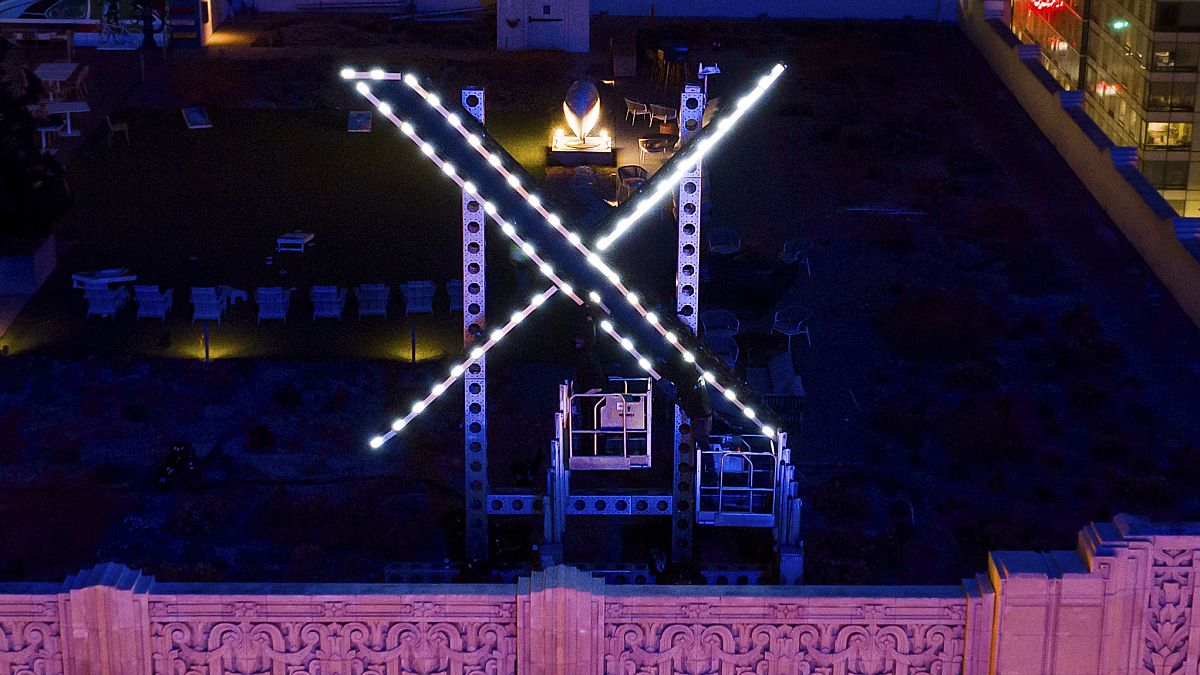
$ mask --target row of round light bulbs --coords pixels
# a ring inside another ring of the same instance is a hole
[[[344,79],[402,80],[433,108],[475,148],[518,194],[554,228],[585,256],[588,262],[605,276],[639,314],[673,346],[687,363],[695,365],[695,357],[658,320],[639,303],[637,294],[626,288],[615,271],[596,254],[583,245],[579,236],[563,227],[559,218],[545,209],[537,195],[526,191],[517,176],[506,168],[498,155],[487,151],[479,137],[465,128],[458,115],[446,109],[437,95],[423,88],[414,74],[389,73],[376,69],[363,74],[348,68],[341,72]],[[397,119],[390,105],[374,96],[366,82],[359,81],[356,89],[375,105],[379,111],[419,145],[423,153],[470,194],[475,195],[473,184],[458,178],[453,167],[436,156],[435,148],[418,138],[411,124]],[[762,78],[755,90],[740,100],[736,112],[718,124],[718,131],[727,131],[782,73],[784,67],[778,63],[770,73]],[[511,224],[498,217],[493,203],[485,202],[483,208],[487,214],[501,224],[501,230],[538,264],[540,270],[561,287],[563,282],[554,275],[551,267],[535,255],[532,245],[520,240]],[[739,400],[733,388],[722,385],[711,372],[696,365],[702,379],[715,388],[750,420],[757,419],[756,411]],[[662,198],[671,187],[671,180],[661,183],[653,198]],[[763,435],[773,437],[777,431],[765,424],[759,429]],[[695,163],[689,160],[681,171],[671,177],[674,182]],[[702,139],[699,145],[701,155],[713,146]],[[631,227],[627,225],[619,231],[615,230],[605,238],[620,236]],[[588,295],[593,302],[600,303],[600,295],[594,291]],[[650,363],[638,353],[639,365]],[[580,299],[571,292],[572,299],[581,304]],[[639,219],[649,206],[636,215]]]

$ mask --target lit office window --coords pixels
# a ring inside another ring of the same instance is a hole
[[[1171,42],[1154,42],[1150,63],[1150,70],[1162,72],[1195,72],[1200,61],[1200,45],[1192,44],[1178,44]]]
[[[1174,122],[1148,122],[1146,126],[1144,145],[1148,147],[1163,148],[1180,148],[1191,147],[1192,123]]]

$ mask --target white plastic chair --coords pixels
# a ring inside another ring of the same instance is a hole
[[[649,104],[650,114],[650,127],[655,119],[660,119],[664,125],[677,119],[678,114],[675,108],[653,104]]]
[[[129,298],[128,288],[122,286],[110,288],[93,287],[84,290],[84,296],[88,303],[87,317],[95,316],[115,318],[115,314],[125,303]]]
[[[386,318],[387,306],[390,290],[386,284],[376,283],[372,284],[362,284],[355,288],[355,294],[358,302],[360,318],[364,316],[380,316]]]
[[[258,321],[276,319],[285,321],[291,295],[294,289],[285,289],[278,287],[258,287],[255,292],[255,300],[258,306]]]
[[[433,310],[433,301],[436,287],[432,281],[412,281],[400,285],[400,290],[405,302],[405,314],[431,314]]]
[[[450,312],[463,312],[463,307],[462,303],[463,281],[455,279],[446,282],[445,286],[449,300],[450,308]]]
[[[804,335],[807,343],[811,348],[811,338],[808,323],[814,312],[810,309],[798,306],[790,306],[776,312],[773,323],[773,331],[788,336],[788,349],[790,353],[792,338],[797,335]]]
[[[207,321],[214,320],[220,322],[228,303],[228,293],[216,287],[191,287],[191,301],[193,305],[193,323],[197,320],[203,320]]]
[[[134,285],[134,292],[137,308],[136,318],[159,318],[164,321],[167,313],[173,304],[173,289],[168,289],[164,292],[160,292],[158,285]]]
[[[736,342],[731,336],[725,335],[705,335],[702,342],[717,356],[725,363],[731,367],[735,367],[739,354],[739,348]]]
[[[313,303],[313,319],[320,318],[335,318],[340,319],[346,302],[347,290],[332,286],[313,286],[310,296]]]
[[[730,311],[717,309],[700,312],[700,320],[705,336],[734,336],[740,331],[740,321]]]
[[[741,240],[737,233],[732,230],[725,228],[715,228],[710,230],[708,234],[709,248],[711,252],[723,255],[732,255],[740,252],[741,244]]]
[[[807,275],[811,277],[811,268],[809,258],[807,254],[813,247],[813,243],[810,239],[804,238],[789,240],[783,246],[779,256],[780,260],[784,263],[789,265],[799,263],[805,267]]]

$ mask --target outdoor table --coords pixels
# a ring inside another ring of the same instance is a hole
[[[72,275],[73,288],[89,288],[106,287],[112,283],[118,283],[129,282],[137,280],[137,275],[124,268],[109,269],[77,273]]]
[[[277,237],[277,252],[288,251],[293,251],[304,252],[306,244],[312,241],[315,235],[311,233],[295,231]]]
[[[63,114],[66,118],[66,130],[61,135],[69,137],[81,135],[78,131],[73,129],[71,121],[71,113],[75,112],[79,113],[90,112],[90,107],[86,101],[76,101],[72,102],[50,102],[45,105],[45,111],[49,114]]]
[[[54,94],[61,92],[61,83],[69,80],[80,64],[67,62],[48,62],[38,65],[34,72],[39,79],[53,85],[50,96],[53,101]]]

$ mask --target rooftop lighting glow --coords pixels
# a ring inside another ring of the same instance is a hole
[[[470,195],[474,195],[477,194],[477,189],[475,185],[471,182],[467,180],[462,187],[463,191]]]
[[[392,109],[390,105],[385,102],[381,102],[377,108],[380,114],[386,116],[390,116],[392,113]]]
[[[420,148],[422,153],[431,158],[434,153],[434,149],[431,145],[427,143],[423,143]]]
[[[712,372],[707,371],[702,372],[702,378],[706,383],[711,384],[715,383],[715,377]]]
[[[470,352],[470,356],[472,360],[478,359],[484,354],[484,350],[480,347],[476,347]]]
[[[633,346],[632,342],[627,338],[622,338],[620,342],[621,346],[628,351],[628,350],[632,350]]]
[[[589,299],[594,303],[598,303],[601,302],[601,296],[597,292],[593,291],[588,294]]]
[[[750,419],[754,419],[756,415],[755,411],[751,408],[743,408],[743,413],[746,417]]]
[[[487,160],[491,166],[495,167],[499,167],[501,163],[501,159],[497,155],[493,154],[489,154]]]
[[[488,201],[485,201],[483,207],[486,214],[490,216],[496,214],[497,210],[494,204]]]
[[[539,270],[543,275],[548,276],[553,275],[553,270],[551,266],[547,263],[542,263],[539,268]]]
[[[359,81],[355,87],[357,92],[363,95],[370,94],[370,89],[369,85],[365,82]]]
[[[501,227],[503,233],[507,236],[513,236],[515,233],[515,229],[512,225],[507,222],[504,222]]]
[[[643,358],[639,359],[638,364],[643,370],[650,370],[651,364],[647,359],[643,357]]]
[[[527,242],[521,246],[521,250],[527,255],[532,257],[535,253],[535,248],[529,243]]]
[[[568,241],[574,246],[578,246],[581,244],[581,240],[580,236],[576,233],[572,231],[567,236]]]
[[[410,136],[414,133],[414,129],[410,122],[403,122],[401,125],[401,131],[406,135]]]
[[[381,436],[376,436],[371,438],[369,444],[372,449],[377,449],[381,447],[385,441]]]
[[[606,332],[613,330],[613,326],[611,322],[607,320],[602,320],[600,325],[602,329]]]
[[[535,195],[531,194],[527,200],[530,206],[536,209],[540,204],[540,199]]]
[[[493,342],[497,342],[501,340],[504,336],[504,332],[500,329],[496,329],[490,334],[490,338]]]
[[[435,93],[430,93],[426,98],[427,103],[432,107],[437,107],[440,103],[440,99]]]
[[[464,371],[463,366],[459,365],[455,365],[450,371],[451,377],[456,378],[462,375],[463,371]]]
[[[509,174],[507,181],[508,185],[517,190],[520,186],[520,182],[518,178],[513,174]]]
[[[356,71],[352,68],[348,67],[344,67],[340,72],[340,76],[344,79],[352,79],[356,75]]]
[[[444,162],[441,167],[444,174],[448,176],[455,176],[455,168],[449,162]]]
[[[472,133],[468,138],[468,142],[472,147],[477,148],[481,146],[482,142],[478,135]]]
[[[695,356],[689,351],[684,351],[682,354],[684,361],[690,364],[695,362]]]
[[[404,427],[406,423],[403,418],[398,418],[392,422],[391,429],[394,431],[401,431]]]
[[[665,333],[664,337],[669,344],[674,345],[678,344],[678,338],[674,332],[669,331]]]
[[[732,401],[736,399],[736,394],[732,388],[728,388],[724,390],[723,394],[726,399]]]
[[[638,305],[639,298],[635,292],[629,292],[626,297],[627,301],[632,305]]]
[[[418,414],[424,410],[426,406],[423,401],[416,401],[412,407],[412,411],[414,414]]]
[[[456,128],[461,127],[461,120],[457,114],[451,113],[446,118],[449,123]]]
[[[369,71],[369,75],[372,80],[382,80],[385,74],[383,70],[379,68],[376,68]]]
[[[652,325],[658,325],[658,319],[657,315],[653,312],[648,312],[645,316],[646,321]]]
[[[783,64],[776,64],[767,76],[761,79],[756,90],[739,101],[739,110],[732,114],[721,119],[717,124],[717,130],[707,137],[712,141],[706,145],[702,143],[697,145],[695,149],[687,154],[686,161],[682,161],[669,176],[654,178],[659,187],[650,195],[639,200],[632,214],[619,220],[611,231],[597,241],[597,247],[601,250],[607,250],[615,240],[635,224],[650,210],[651,206],[676,186],[681,178],[695,167],[712,148],[733,128],[740,117],[737,113],[746,111],[772,85],[776,82],[784,70]]]
[[[761,427],[760,431],[764,436],[773,437],[775,434],[775,429],[769,425],[765,425]]]

